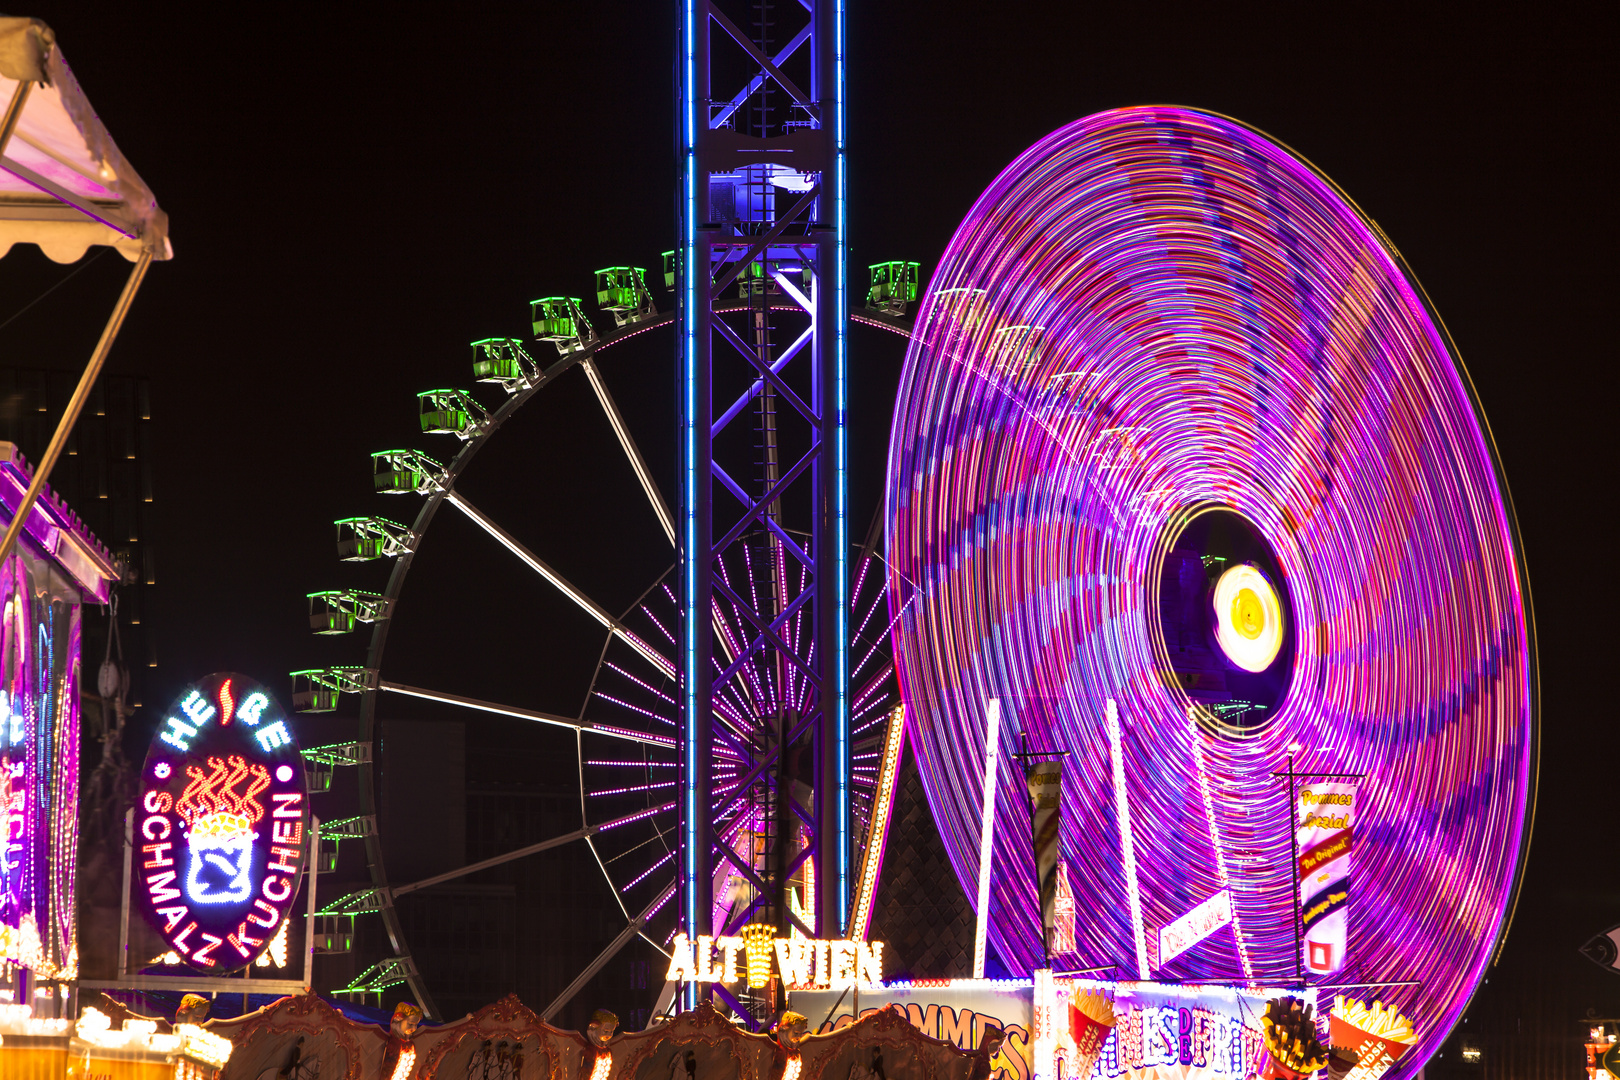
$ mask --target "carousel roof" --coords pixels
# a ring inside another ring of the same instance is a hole
[[[54,31],[40,20],[23,17],[0,17],[0,108],[6,109],[0,127],[0,257],[16,243],[34,243],[52,260],[63,264],[81,259],[90,245],[111,245],[132,262],[144,251],[159,260],[171,257],[167,217],[144,182],[119,149],[80,88],[55,41]],[[8,140],[3,132],[15,113],[15,125]]]
[[[47,486],[30,509],[23,529],[34,542],[72,576],[82,590],[86,603],[105,603],[120,574],[113,555],[92,533],[61,497]],[[14,443],[0,441],[0,531],[12,518],[33,478],[34,470]]]

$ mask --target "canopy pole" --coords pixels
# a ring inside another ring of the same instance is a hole
[[[2,156],[17,125],[33,85],[32,80],[20,79],[11,101],[0,124],[0,156]]]
[[[50,474],[104,365],[106,358],[152,260],[151,251],[143,251],[136,262],[98,343],[43,457],[36,465],[32,479],[0,542],[0,567],[4,564],[14,548],[17,538]]]

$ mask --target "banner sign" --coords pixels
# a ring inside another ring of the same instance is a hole
[[[186,964],[200,971],[221,974],[243,968],[264,951],[295,901],[303,866],[308,803],[301,757],[283,713],[266,688],[239,674],[218,672],[184,689],[161,723],[145,758],[136,813],[136,891],[147,917]]]
[[[1303,931],[1304,967],[1314,975],[1331,975],[1344,971],[1346,960],[1351,862],[1356,784],[1342,782],[1312,783],[1299,789],[1296,810],[1301,916]]]
[[[1156,966],[1164,965],[1223,928],[1232,924],[1234,918],[1230,890],[1223,889],[1179,918],[1161,928],[1159,934],[1159,953]]]
[[[1053,957],[1070,955],[1076,951],[1076,934],[1077,906],[1070,881],[1066,862],[1060,859],[1057,864],[1057,875],[1056,896],[1054,905],[1055,923],[1050,946]]]
[[[1033,841],[1038,878],[1045,954],[1049,956],[1053,954],[1053,934],[1057,916],[1058,875],[1061,823],[1062,760],[1054,759],[1034,763],[1027,769],[1026,778],[1031,806]]]

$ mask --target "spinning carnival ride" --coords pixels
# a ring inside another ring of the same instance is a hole
[[[1229,118],[1187,109],[1154,106],[1101,113],[1062,128],[1030,148],[985,191],[952,240],[920,309],[897,400],[889,462],[887,533],[898,674],[928,797],[960,880],[975,893],[989,702],[1030,751],[1068,752],[1061,842],[1077,907],[1075,951],[1051,959],[1058,969],[1112,968],[1115,978],[1354,985],[1417,1018],[1424,1038],[1410,1057],[1420,1068],[1459,1018],[1507,929],[1525,855],[1536,765],[1536,669],[1529,598],[1514,518],[1489,433],[1453,344],[1394,246],[1331,182],[1286,148]],[[1291,779],[1327,774],[1361,776],[1349,889],[1349,941],[1344,971],[1308,981],[1299,952]],[[1019,974],[1043,964],[1023,775],[1003,751],[997,781],[989,941],[1002,963]],[[1146,939],[1223,889],[1232,896],[1231,926],[1160,966],[1147,956]]]

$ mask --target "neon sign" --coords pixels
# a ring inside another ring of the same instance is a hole
[[[137,809],[137,893],[149,919],[188,966],[218,974],[244,968],[263,953],[283,926],[297,891],[305,855],[308,803],[300,754],[279,706],[260,684],[235,673],[216,673],[185,689],[165,716],[146,756]]]

